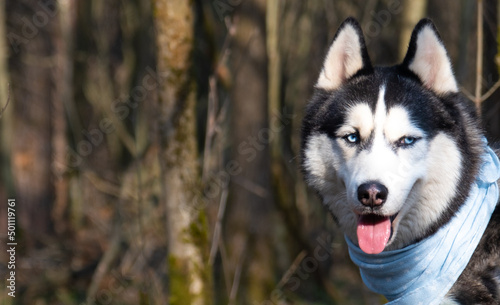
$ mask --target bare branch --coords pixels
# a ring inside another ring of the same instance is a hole
[[[460,90],[467,98],[473,102],[475,101],[475,97],[464,87],[463,88],[461,85]]]
[[[481,97],[481,102],[483,102],[491,96],[500,86],[500,80],[499,80]]]
[[[278,289],[282,289],[286,283],[290,280],[291,277],[299,267],[299,266],[303,259],[307,256],[307,252],[306,250],[302,250],[297,256],[294,260],[293,262],[283,276],[277,286]]]
[[[122,239],[121,235],[120,230],[116,229],[110,244],[107,250],[106,250],[99,263],[96,270],[93,275],[91,282],[87,291],[87,303],[91,304],[93,299],[94,300],[97,293],[100,285],[105,276],[109,271],[113,262],[116,258],[118,256]]]
[[[8,96],[7,101],[5,105],[0,111],[0,119],[6,109],[10,102],[10,82],[8,85]]]
[[[483,68],[483,8],[483,0],[477,0],[477,47],[476,70],[476,79],[475,96],[474,100],[479,116],[481,116],[481,104],[482,100],[481,95],[481,88]]]
[[[248,241],[246,240],[244,245],[243,250],[240,254],[233,279],[233,281],[230,292],[229,299],[229,305],[234,305],[236,301],[237,291],[238,293],[241,276],[241,274],[246,255],[246,250]]]
[[[226,186],[223,191],[221,195],[219,207],[216,224],[215,225],[209,259],[209,265],[213,265],[217,251],[221,234],[222,232],[222,220],[226,209],[226,205],[228,196],[228,190]]]

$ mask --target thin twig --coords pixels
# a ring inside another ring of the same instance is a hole
[[[209,265],[213,265],[217,251],[222,230],[222,220],[225,213],[226,206],[228,195],[228,190],[226,186],[223,191],[221,195],[218,213],[213,236],[209,259]]]
[[[470,100],[473,102],[475,101],[475,97],[464,87],[461,86],[460,89],[463,94]]]
[[[120,188],[116,185],[103,179],[94,172],[87,170],[82,175],[87,178],[92,184],[95,188],[105,194],[113,196],[119,199],[122,195]],[[138,199],[135,194],[131,192],[127,192],[124,194],[127,199],[139,200]]]
[[[202,180],[204,183],[207,177],[210,164],[209,160],[210,154],[210,149],[211,149],[214,136],[216,133],[216,114],[218,106],[217,86],[217,82],[216,77],[213,75],[209,77],[209,91],[208,102],[207,119],[205,137],[205,142],[203,154]]]
[[[483,21],[483,17],[482,13],[483,9],[483,4],[482,0],[477,0],[478,5],[477,20],[478,18],[477,29],[477,48],[476,71],[476,79],[475,96],[468,92],[464,87],[460,87],[460,89],[465,96],[476,104],[479,115],[481,115],[481,104],[491,96],[500,86],[500,80],[497,81],[485,94],[481,95],[483,54],[483,30],[482,25]]]
[[[228,256],[223,240],[222,235],[219,239],[219,243],[218,245],[221,257],[222,266],[225,284],[228,290],[231,286],[231,277],[229,267],[229,261]]]
[[[115,229],[114,235],[107,250],[106,250],[99,263],[96,270],[93,275],[92,279],[87,292],[87,301],[89,304],[94,300],[97,293],[100,285],[105,276],[110,269],[111,265],[120,252],[120,247],[122,240],[121,232],[119,229]]]
[[[476,80],[475,95],[475,99],[474,99],[479,116],[481,116],[481,90],[482,76],[483,68],[482,70],[483,62],[483,0],[477,0],[477,47],[476,70]]]
[[[225,23],[228,29],[228,32],[224,40],[220,55],[217,59],[214,66],[215,66],[214,73],[209,76],[209,91],[208,102],[207,119],[205,137],[205,141],[203,153],[202,176],[202,181],[205,182],[207,177],[210,165],[209,159],[210,157],[210,150],[212,146],[214,137],[220,129],[218,124],[220,123],[219,118],[221,113],[217,114],[219,106],[219,98],[217,93],[218,79],[218,70],[226,61],[230,54],[230,48],[231,36],[234,35],[234,26],[229,18],[225,18]]]
[[[7,101],[5,105],[0,111],[0,117],[1,117],[6,109],[10,102],[10,82],[8,85],[8,94]]]
[[[248,241],[246,239],[243,249],[240,254],[234,275],[229,297],[229,305],[234,305],[236,300],[237,293],[239,289],[240,280],[244,262],[245,261],[247,244]]]
[[[499,87],[500,89],[500,80],[498,80],[487,92],[480,97],[480,101],[481,103],[488,99]],[[462,87],[460,87],[461,92],[470,100],[474,102],[476,101],[476,99],[466,88]]]
[[[307,255],[307,251],[306,250],[302,250],[296,257],[291,265],[285,273],[277,285],[277,289],[281,289],[289,280],[294,273],[298,269],[299,265],[306,256]]]
[[[500,80],[498,80],[483,96],[482,94],[481,101],[482,102],[483,102],[491,96],[500,86]]]
[[[263,187],[251,180],[243,177],[233,177],[232,181],[236,184],[242,187],[248,191],[262,198],[267,198],[268,194],[267,190]]]

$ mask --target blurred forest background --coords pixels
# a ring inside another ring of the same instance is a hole
[[[363,27],[372,61],[380,65],[393,64],[402,60],[413,27],[421,17],[432,17],[442,36],[464,93],[482,103],[483,123],[492,140],[500,138],[500,111],[497,62],[500,6],[493,0],[445,0],[441,1],[405,0],[318,0],[312,1],[286,0],[0,0],[0,109],[10,101],[0,120],[0,224],[1,250],[7,242],[7,198],[16,198],[16,298],[8,297],[6,287],[8,252],[0,251],[0,304],[240,304],[244,305],[325,304],[382,304],[384,299],[369,292],[361,283],[359,273],[347,257],[344,240],[316,196],[306,189],[299,168],[300,127],[303,111],[318,76],[325,53],[339,24],[348,16],[355,16]]]

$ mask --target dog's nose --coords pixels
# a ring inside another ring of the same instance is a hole
[[[373,208],[384,204],[387,199],[388,193],[388,189],[383,185],[377,182],[370,182],[362,184],[358,187],[358,199],[363,205],[368,206]]]

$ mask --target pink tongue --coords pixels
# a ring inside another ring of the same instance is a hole
[[[389,217],[385,217],[371,214],[369,215],[361,215],[358,220],[357,231],[358,240],[359,246],[365,253],[370,254],[377,254],[383,251],[390,237],[391,231],[391,222]]]

